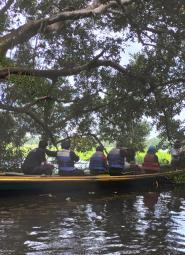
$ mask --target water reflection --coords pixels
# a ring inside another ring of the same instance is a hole
[[[185,254],[185,190],[179,190],[156,192],[134,193],[118,195],[110,194],[109,196],[91,195],[81,198],[72,196],[71,200],[66,201],[65,197],[59,195],[53,196],[37,196],[0,198],[0,240],[1,244],[0,249],[0,254],[25,254],[29,255],[52,254],[74,254],[146,254]]]

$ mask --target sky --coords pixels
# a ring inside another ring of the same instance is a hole
[[[122,57],[121,64],[123,65],[127,65],[132,58],[132,54],[133,55],[141,51],[142,49],[142,45],[140,43],[134,42],[130,42],[126,48],[125,47],[125,51],[122,55]]]

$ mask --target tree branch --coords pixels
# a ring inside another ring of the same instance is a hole
[[[42,97],[37,98],[32,102],[27,104],[21,108],[19,109],[25,110],[30,109],[30,107],[35,105],[36,104],[41,101],[47,101],[52,99],[52,100],[54,99],[49,96],[44,96]]]
[[[88,71],[102,66],[107,67],[111,67],[116,70],[126,75],[130,75],[130,74],[124,67],[117,63],[110,60],[100,60],[96,57],[88,63],[81,65],[68,68],[64,68],[57,70],[53,69],[49,70],[45,70],[33,69],[21,67],[14,67],[4,68],[0,69],[0,80],[4,80],[8,78],[11,75],[22,75],[29,76],[42,77],[52,79],[58,77],[64,77],[69,76],[76,75],[82,72],[83,71]],[[131,76],[138,79],[139,77],[134,77],[133,73]],[[141,77],[140,77],[141,80],[143,78]]]
[[[38,33],[43,32],[47,27],[47,26],[60,22],[68,20],[74,20],[86,18],[105,13],[109,8],[116,6],[118,6],[118,4],[116,0],[110,0],[103,4],[99,4],[99,5],[93,8],[85,7],[87,8],[71,11],[67,11],[61,12],[51,17],[38,20],[34,21],[30,21],[27,23],[14,30],[10,33],[0,38],[0,55],[5,55],[8,49],[12,48],[20,43],[27,41]],[[123,0],[122,3],[127,3],[132,0]]]
[[[52,143],[52,144],[56,146],[56,143],[52,133],[50,130],[40,118],[40,117],[35,114],[35,113],[30,110],[30,107],[37,103],[39,101],[46,100],[49,98],[47,97],[43,97],[36,99],[34,102],[30,103],[23,107],[15,107],[10,105],[6,105],[0,102],[0,109],[6,110],[6,111],[10,112],[14,112],[20,114],[25,114],[31,118],[33,120],[44,130],[46,134],[50,139]]]
[[[108,152],[104,146],[101,141],[97,136],[97,135],[89,132],[87,133],[85,133],[85,135],[93,137],[96,142],[101,146],[103,147],[106,154],[108,155]]]

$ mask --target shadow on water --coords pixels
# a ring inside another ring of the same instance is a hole
[[[30,255],[53,254],[57,255],[89,254],[178,254],[185,254],[185,189],[181,187],[179,188],[169,188],[146,191],[118,192],[114,191],[108,192],[93,192],[77,194],[41,194],[1,197],[0,200],[0,219],[1,223],[0,228],[0,254],[25,254]]]

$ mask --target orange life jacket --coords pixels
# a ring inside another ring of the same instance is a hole
[[[142,169],[147,170],[158,171],[160,170],[160,166],[159,162],[156,161],[156,156],[153,154],[146,154],[146,156],[144,158],[144,162],[142,166]]]

